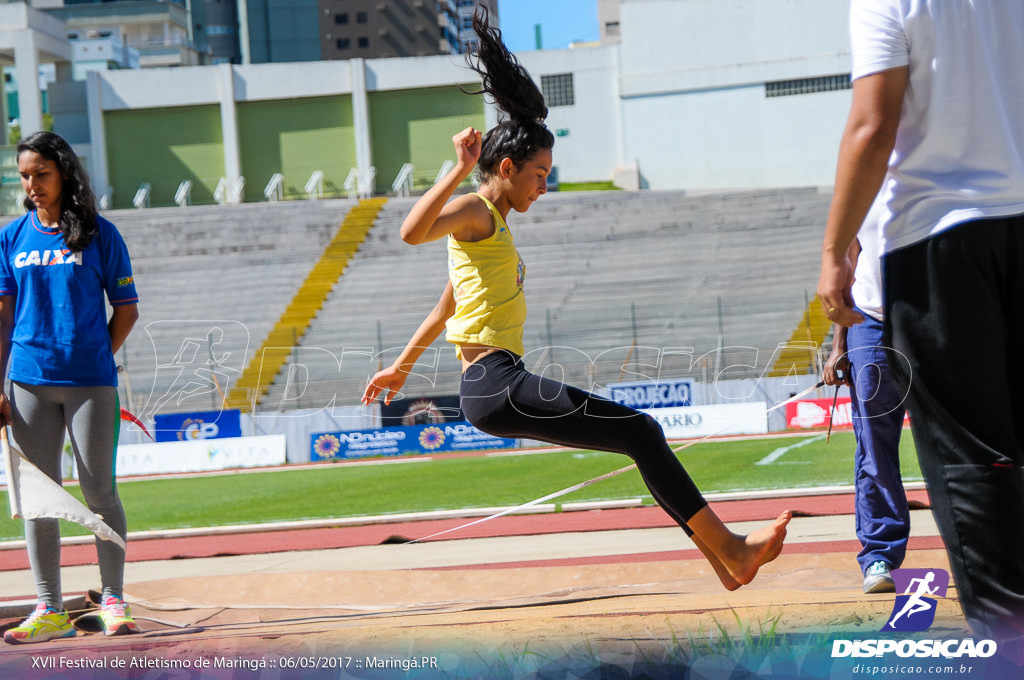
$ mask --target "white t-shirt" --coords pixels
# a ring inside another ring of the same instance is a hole
[[[896,67],[909,66],[909,77],[894,151],[889,163],[889,176],[882,190],[888,213],[883,220],[884,252],[916,243],[960,223],[981,218],[1024,214],[1024,0],[851,0],[852,77],[856,79]]]
[[[875,200],[863,223],[857,237],[860,247],[860,253],[857,260],[854,283],[852,289],[852,297],[857,307],[878,321],[884,321],[884,307],[880,261],[881,255],[881,235],[878,227],[886,210],[880,197]]]

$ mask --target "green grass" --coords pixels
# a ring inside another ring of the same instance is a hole
[[[131,531],[371,515],[520,504],[628,465],[631,461],[617,454],[555,450],[549,453],[494,457],[439,458],[435,460],[392,465],[338,465],[334,467],[146,481],[122,481],[119,485]],[[773,464],[761,466],[754,464],[776,449],[817,436],[702,443],[680,452],[680,459],[704,493],[731,491],[815,486],[853,483],[853,433],[839,432],[827,446],[823,440],[789,451]],[[638,473],[634,470],[558,499],[563,502],[641,498],[653,502]],[[901,464],[905,481],[921,480],[909,431],[902,439]],[[22,538],[22,521],[4,519],[0,521],[0,541]],[[77,525],[61,523],[66,535],[88,533]],[[82,498],[76,485],[68,490]]]
[[[594,181],[592,182],[574,182],[576,183],[563,182],[559,183],[559,191],[616,191],[621,189],[616,186],[610,181]]]

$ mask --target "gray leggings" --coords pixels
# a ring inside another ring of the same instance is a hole
[[[12,433],[15,444],[31,462],[57,483],[61,482],[60,462],[66,429],[76,458],[81,490],[90,509],[97,514],[120,536],[126,537],[126,518],[115,483],[115,456],[119,426],[119,406],[116,388],[109,386],[81,387],[47,386],[12,383],[11,398],[13,416]],[[55,519],[35,519],[25,521],[27,546],[39,601],[59,610],[63,607],[60,577],[60,536],[59,521]],[[112,542],[97,539],[96,543],[103,594],[122,596],[125,552]]]

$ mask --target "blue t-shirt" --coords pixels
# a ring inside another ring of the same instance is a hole
[[[0,295],[15,296],[14,319],[9,365],[10,380],[29,384],[75,386],[117,386],[117,372],[111,348],[104,294],[113,306],[138,302],[127,246],[114,225],[102,217],[97,217],[99,232],[82,253],[72,253],[65,246],[60,229],[42,227],[34,211],[4,226],[0,234]]]

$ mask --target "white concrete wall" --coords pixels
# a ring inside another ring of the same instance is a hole
[[[234,88],[236,101],[248,101],[335,95],[351,93],[352,87],[349,65],[348,61],[325,61],[321,62],[246,65],[234,67]]]
[[[54,125],[60,130],[60,134],[71,144],[76,147],[83,144],[88,144],[90,140],[88,115],[86,103],[87,98],[85,81],[72,81],[70,82],[51,82],[48,87],[48,97],[50,113],[54,116]]]
[[[643,188],[658,189],[714,189],[801,186],[827,186],[833,183],[837,149],[850,101],[850,91],[802,95],[765,99],[763,84],[749,86],[654,96],[624,100],[624,131],[627,152],[637,159]]]
[[[562,182],[610,180],[618,167],[637,165],[644,187],[655,189],[718,189],[832,184],[837,146],[850,102],[850,90],[767,99],[764,82],[847,74],[850,68],[847,4],[815,0],[636,0],[621,4],[622,43],[610,46],[520,53],[518,57],[539,83],[542,76],[571,72],[574,76],[575,105],[550,107],[548,123],[552,130],[566,130],[568,135],[556,137],[555,160]],[[418,58],[233,66],[231,74],[234,101],[280,99],[428,87],[477,82],[461,55]],[[223,70],[207,67],[106,72],[98,77],[102,110],[221,103]],[[367,145],[369,122],[356,126]],[[497,118],[489,106],[485,116],[491,125]]]
[[[480,82],[479,78],[468,68],[463,55],[441,55],[437,56],[410,58],[373,59],[366,60],[366,86],[368,91],[408,89]]]
[[[215,103],[219,101],[218,66],[196,66],[198,67],[111,71],[103,74],[103,110],[175,106]],[[325,61],[321,62],[279,63],[233,66],[235,101],[249,101],[352,94],[353,82],[349,61]],[[407,59],[381,59],[364,61],[367,91],[394,90],[470,83],[476,80],[475,74],[468,70],[460,58],[439,56]]]
[[[15,68],[15,77],[18,83],[19,122],[24,135],[43,129],[41,94],[38,72],[41,62],[68,62],[71,56],[70,46],[65,37],[64,22],[23,4],[0,4],[0,54],[5,60],[13,57]]]
[[[218,66],[199,66],[129,70],[120,70],[97,72],[100,89],[100,105],[104,111],[143,108],[186,106],[216,103],[220,101],[218,73]]]
[[[543,76],[573,73],[575,104],[566,106],[549,106],[547,125],[553,132],[566,131],[566,136],[556,136],[554,152],[554,166],[558,168],[560,182],[602,181],[611,179],[613,169],[620,164],[621,145],[620,140],[621,121],[620,114],[620,102],[617,92],[618,49],[614,47],[587,47],[575,49],[537,51],[521,53],[517,56],[539,85]]]
[[[850,90],[766,99],[764,82],[849,73],[850,61],[846,4],[809,0],[650,0],[621,4],[621,84],[625,157],[637,159],[644,187],[656,189],[709,189],[812,185],[829,185],[833,183],[836,152],[850,102]]]
[[[621,4],[623,96],[727,86],[849,71],[848,3],[810,0],[647,0]]]

